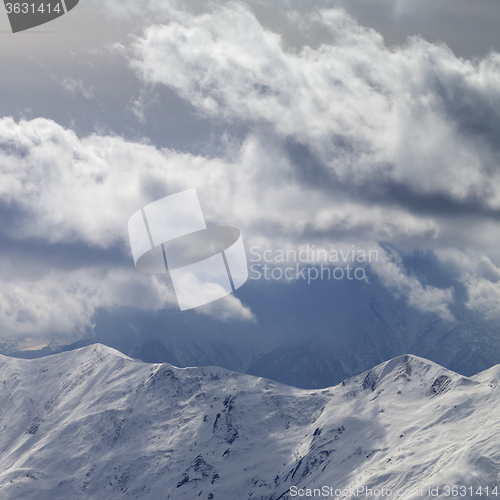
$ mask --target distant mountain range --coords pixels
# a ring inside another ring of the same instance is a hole
[[[245,369],[247,373],[264,377],[301,388],[320,388],[334,385],[347,378],[358,374],[377,364],[404,353],[410,353],[429,359],[465,376],[470,376],[500,363],[500,328],[495,325],[480,318],[477,314],[465,312],[453,323],[435,319],[425,322],[416,315],[384,314],[379,308],[380,304],[371,303],[373,310],[373,330],[354,338],[350,344],[337,346],[314,340],[280,345],[270,352],[259,356]]]
[[[312,323],[301,339],[293,338],[263,346],[253,339],[251,330],[243,335],[215,339],[213,335],[202,332],[196,335],[184,331],[182,325],[176,330],[165,331],[165,326],[160,322],[149,327],[157,335],[133,333],[126,317],[121,324],[113,325],[114,331],[110,329],[98,333],[95,337],[87,338],[65,345],[58,339],[58,343],[36,350],[20,349],[27,342],[12,340],[0,344],[0,353],[14,357],[34,358],[82,347],[98,341],[118,350],[133,358],[149,362],[167,362],[179,367],[196,366],[217,366],[270,379],[300,388],[323,388],[335,385],[349,377],[359,374],[384,361],[406,353],[414,354],[431,360],[466,377],[500,363],[500,329],[496,323],[484,320],[479,314],[464,309],[456,313],[456,322],[443,321],[435,316],[424,315],[394,300],[377,300],[373,297],[360,306],[359,321],[352,321],[352,311],[331,324],[331,331],[317,331]],[[241,342],[241,337],[246,338],[246,343]]]
[[[168,364],[151,364],[133,360],[115,350],[98,344],[30,361],[0,355],[0,499],[5,500],[129,499],[286,500],[317,491],[332,493],[330,498],[369,498],[372,491],[391,490],[392,498],[430,498],[429,489],[445,499],[447,488],[457,487],[461,498],[497,498],[500,466],[500,421],[497,414],[500,397],[500,365],[472,377],[465,377],[412,354],[400,356],[331,388],[316,390],[303,390],[216,367],[176,368]]]

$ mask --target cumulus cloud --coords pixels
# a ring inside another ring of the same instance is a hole
[[[492,282],[486,279],[483,279],[473,275],[465,275],[462,279],[468,293],[468,300],[466,304],[468,308],[478,311],[483,314],[486,319],[500,319],[500,282]]]
[[[145,311],[152,311],[167,308],[177,308],[177,298],[172,288],[162,276],[151,276],[136,272],[133,268],[110,269],[89,266],[82,269],[63,270],[59,269],[52,269],[40,276],[13,280],[0,279],[0,330],[10,334],[23,335],[64,333],[75,332],[82,334],[91,331],[93,327],[93,318],[97,310],[101,308],[111,309],[127,307]],[[199,308],[198,312],[223,321],[231,320],[256,321],[253,313],[234,296],[228,296],[223,303],[219,301],[215,307]]]
[[[467,294],[467,300],[465,304],[467,308],[480,312],[486,319],[500,319],[500,267],[494,264],[489,257],[475,250],[461,250],[454,248],[437,249],[436,254],[442,263],[453,268],[458,281],[464,286]]]
[[[293,176],[294,165],[254,136],[249,137],[231,159],[211,159],[157,148],[146,143],[129,142],[118,137],[93,135],[79,139],[74,132],[45,119],[16,122],[10,118],[0,119],[0,160],[3,166],[0,176],[0,194],[2,202],[27,214],[22,225],[2,229],[14,238],[40,238],[53,243],[81,242],[106,249],[118,243],[127,246],[126,217],[154,199],[193,187],[197,188],[206,217],[215,224],[236,223],[258,236],[279,227],[281,235],[293,241],[311,230],[317,234],[333,231],[351,235],[358,232],[363,239],[389,240],[419,237],[423,240],[436,235],[438,227],[431,217],[416,217],[395,207],[373,207],[341,197],[336,199],[320,188],[309,186]]]
[[[92,320],[97,308],[132,307],[144,310],[162,309],[168,304],[175,304],[176,300],[172,290],[155,277],[149,279],[139,274],[118,270],[109,271],[97,268],[88,267],[80,270],[51,270],[47,273],[34,279],[1,280],[0,305],[0,326],[2,331],[10,334],[31,335],[41,333],[67,333],[76,331],[82,333],[92,328]]]
[[[96,268],[92,261],[82,265],[49,267],[45,270],[39,261],[36,248],[24,255],[28,262],[12,261],[12,255],[2,256],[2,265],[10,270],[2,276],[0,299],[0,323],[6,332],[33,333],[90,328],[94,312],[100,307],[110,308],[124,306],[155,310],[177,303],[172,289],[155,276],[141,274],[134,270],[128,245],[127,219],[136,210],[160,197],[205,183],[195,177],[211,175],[210,167],[222,169],[225,163],[167,151],[161,151],[147,144],[125,142],[122,138],[93,135],[79,140],[74,132],[45,119],[16,122],[9,117],[0,120],[0,201],[2,208],[14,222],[3,227],[0,231],[3,238],[31,245],[36,242],[52,245],[67,245],[67,251],[72,251],[72,244],[127,254],[131,267],[115,269],[106,262]],[[227,300],[224,314],[201,311],[214,317],[253,320],[252,312],[235,297]],[[22,272],[32,259],[31,273]]]
[[[383,284],[397,295],[405,297],[409,305],[414,307],[423,312],[431,313],[435,313],[447,320],[452,320],[454,319],[449,309],[450,304],[453,302],[453,288],[440,289],[421,282],[418,278],[406,272],[403,265],[402,260],[397,252],[380,249],[378,260],[369,263]]]
[[[362,185],[374,182],[380,184],[395,183],[421,194],[441,194],[463,202],[475,198],[488,208],[500,208],[498,163],[499,151],[495,138],[500,129],[500,55],[493,53],[481,60],[474,62],[457,58],[445,45],[431,44],[420,38],[411,38],[405,46],[390,49],[385,47],[381,34],[359,25],[341,9],[319,11],[305,19],[301,17],[301,25],[327,27],[334,41],[316,48],[304,47],[298,52],[286,50],[279,35],[264,29],[249,9],[241,4],[232,3],[209,14],[190,16],[162,25],[151,26],[134,42],[131,63],[145,82],[168,85],[208,116],[256,124],[268,123],[279,136],[293,138],[312,150],[330,177]]]

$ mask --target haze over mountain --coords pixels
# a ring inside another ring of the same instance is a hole
[[[369,489],[414,490],[393,497],[411,499],[422,489],[425,498],[429,488],[438,488],[442,499],[445,486],[467,486],[463,498],[478,498],[498,485],[500,466],[500,424],[498,416],[500,366],[496,366],[469,379],[416,356],[400,356],[330,389],[302,390],[214,367],[179,369],[167,364],[151,364],[135,361],[114,350],[98,344],[32,361],[0,356],[0,498],[5,499],[92,499],[145,498],[226,500],[245,497],[266,500],[290,499],[297,488],[322,488],[347,489],[345,498],[365,498]]]
[[[486,321],[481,314],[458,306],[454,311],[455,321],[447,321],[432,314],[423,314],[374,284],[351,286],[320,283],[311,285],[308,300],[299,301],[293,285],[275,284],[272,293],[265,294],[257,311],[259,322],[239,323],[212,321],[196,313],[186,315],[172,311],[145,313],[138,318],[136,311],[122,310],[120,314],[102,311],[97,317],[94,335],[63,345],[61,337],[52,346],[37,350],[25,350],[28,343],[13,339],[0,345],[0,353],[22,357],[39,357],[63,350],[69,350],[100,342],[133,358],[148,362],[167,362],[180,367],[213,365],[270,379],[299,388],[322,388],[334,385],[349,377],[359,374],[378,364],[400,355],[410,353],[426,358],[465,376],[469,376],[500,363],[500,329],[495,321]],[[287,314],[286,309],[294,299],[298,303],[293,314]],[[300,328],[301,334],[294,334],[293,328]]]

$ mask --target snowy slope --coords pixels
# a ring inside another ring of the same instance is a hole
[[[415,356],[400,356],[335,387],[322,390],[303,390],[213,367],[177,369],[170,365],[148,364],[131,360],[117,351],[99,344],[33,361],[0,356],[0,499],[11,499],[192,499],[222,500],[245,499],[276,500],[293,498],[291,487],[375,488],[383,486],[394,490],[393,498],[421,498],[410,494],[396,495],[398,488],[422,489],[425,497],[429,487],[452,485],[494,488],[500,480],[499,366],[469,379]],[[347,491],[343,498],[366,498]],[[466,498],[477,497],[468,490]]]

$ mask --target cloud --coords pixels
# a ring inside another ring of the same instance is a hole
[[[4,325],[4,331],[28,334],[91,328],[93,315],[98,308],[130,307],[153,310],[178,305],[172,288],[159,277],[137,273],[130,255],[127,230],[128,217],[136,210],[160,197],[205,183],[201,180],[193,181],[202,169],[206,175],[214,175],[209,166],[224,168],[224,163],[154,148],[147,144],[127,142],[117,137],[94,135],[81,139],[73,132],[45,119],[15,122],[12,118],[1,118],[0,123],[0,205],[9,223],[2,226],[0,236],[13,247],[26,244],[21,260],[12,252],[0,255],[0,265],[10,270],[0,280],[0,325]],[[200,311],[222,319],[254,320],[251,311],[233,296],[221,306],[225,312]],[[51,249],[66,245],[66,252],[76,251],[79,245],[90,249],[90,258],[74,262],[67,258],[62,262],[46,259]],[[99,262],[107,252],[114,255],[119,264],[113,264],[109,257]],[[129,266],[123,267],[121,253],[130,259]],[[91,255],[92,249],[101,249],[97,254]]]
[[[66,271],[53,269],[38,278],[9,280],[4,279],[0,280],[0,326],[4,333],[24,335],[59,333],[85,332],[92,328],[92,318],[98,308],[132,307],[144,310],[162,309],[168,304],[175,304],[176,299],[171,289],[155,277],[147,278],[139,274],[116,269],[110,271],[89,266],[84,269]]]
[[[474,199],[490,209],[500,209],[500,186],[498,168],[499,150],[496,138],[500,129],[500,55],[495,53],[475,62],[457,58],[446,46],[429,43],[418,37],[409,39],[404,47],[386,48],[380,34],[358,24],[341,9],[322,10],[300,19],[303,26],[328,28],[334,41],[314,49],[306,46],[297,52],[285,49],[280,36],[265,29],[250,10],[242,4],[232,3],[209,14],[190,16],[162,25],[151,26],[132,45],[131,65],[147,84],[163,84],[172,88],[207,116],[259,125],[267,122],[279,137],[290,137],[309,148],[320,161],[328,178],[361,185],[396,183],[422,195],[438,194],[464,203]]]
[[[425,313],[435,313],[447,320],[452,320],[454,319],[449,309],[450,304],[453,302],[453,288],[442,289],[431,286],[422,282],[416,277],[409,274],[405,271],[402,260],[397,252],[381,249],[378,253],[378,258],[369,264],[384,286],[395,293],[398,296],[406,297],[408,305],[412,306]]]
[[[127,217],[141,207],[159,197],[193,187],[197,188],[206,217],[214,223],[229,223],[241,225],[257,236],[279,226],[281,235],[293,241],[310,230],[317,234],[333,231],[351,235],[358,232],[361,238],[394,240],[406,236],[427,239],[436,235],[438,227],[431,217],[416,217],[397,208],[369,206],[355,200],[333,199],[326,190],[304,184],[294,176],[294,165],[281,156],[281,150],[264,143],[258,137],[250,136],[230,158],[208,158],[156,148],[149,144],[126,141],[118,137],[93,135],[79,139],[74,132],[45,119],[15,122],[10,118],[0,119],[0,160],[4,167],[0,175],[0,200],[24,213],[23,224],[2,229],[12,238],[39,238],[54,243],[82,242],[96,247],[107,248],[118,243],[128,249]]]
[[[494,235],[500,213],[499,152],[500,56],[495,53],[475,62],[456,58],[449,49],[414,37],[401,47],[387,48],[380,34],[358,24],[341,9],[315,11],[307,16],[288,16],[304,33],[320,27],[327,30],[331,41],[316,47],[286,48],[279,34],[264,28],[246,6],[233,2],[196,16],[168,4],[161,16],[170,16],[170,23],[149,26],[124,52],[145,86],[140,98],[130,100],[130,110],[147,124],[149,99],[156,85],[168,85],[212,123],[225,123],[229,131],[206,156],[155,147],[147,139],[136,142],[97,133],[82,137],[46,118],[17,122],[8,117],[0,118],[0,208],[9,215],[0,229],[0,236],[9,242],[41,242],[50,248],[81,246],[101,253],[79,265],[54,263],[44,269],[36,247],[26,256],[35,271],[32,276],[11,271],[0,284],[0,323],[8,331],[19,332],[91,328],[96,309],[126,306],[152,309],[175,303],[171,288],[158,277],[139,275],[122,261],[130,258],[126,225],[129,216],[149,202],[185,189],[196,188],[207,220],[212,224],[228,224],[241,229],[247,248],[256,243],[265,248],[296,248],[308,244],[379,248],[381,259],[369,268],[384,286],[419,310],[449,319],[454,289],[433,287],[405,267],[405,257],[420,249],[440,255],[453,246],[475,253],[496,268],[500,264],[499,237]],[[497,301],[483,301],[495,280],[491,275],[467,276],[461,266],[454,273],[469,288],[469,305],[492,317],[499,308]],[[198,311],[224,321],[231,319],[257,321],[250,308],[234,297],[225,297],[221,308],[202,308]],[[65,84],[69,92],[85,92],[82,82],[68,80]],[[119,262],[109,265],[110,255]]]
[[[78,80],[73,78],[65,78],[60,82],[65,92],[72,96],[80,94],[85,98],[89,100],[95,98],[95,89],[93,85],[86,87],[82,80]]]
[[[233,2],[200,15],[173,16],[168,24],[150,26],[131,46],[129,62],[146,85],[167,85],[208,117],[234,124],[243,123],[252,130],[242,148],[242,157],[259,156],[268,166],[267,183],[281,178],[274,191],[274,211],[267,214],[267,226],[280,230],[276,238],[300,239],[300,235],[319,236],[389,242],[407,254],[419,249],[434,251],[454,245],[473,248],[498,261],[498,237],[490,236],[485,227],[498,229],[500,191],[498,135],[500,131],[500,55],[494,52],[476,61],[457,58],[446,45],[429,43],[419,37],[409,38],[404,45],[388,48],[378,32],[362,26],[341,9],[316,10],[305,16],[289,14],[288,19],[304,32],[327,28],[331,41],[317,47],[287,48],[279,34],[265,29],[246,5]],[[442,290],[424,284],[404,271],[403,261],[387,259],[374,270],[389,289],[407,296],[409,303],[423,311],[433,311],[448,319],[452,316],[447,308],[453,300],[452,288]]]
[[[138,274],[133,268],[108,269],[89,265],[82,269],[63,270],[59,269],[51,269],[39,276],[12,280],[0,279],[0,328],[11,335],[23,335],[65,333],[77,332],[81,334],[91,331],[93,327],[93,317],[99,308],[113,309],[126,307],[144,311],[161,310],[167,308],[177,309],[177,298],[172,288],[163,276]],[[222,303],[218,301],[214,307],[199,308],[198,312],[223,321],[232,320],[255,321],[254,314],[233,295]]]
[[[130,214],[153,200],[184,189],[197,187],[207,219],[212,223],[228,223],[242,228],[248,246],[258,241],[268,246],[272,244],[295,245],[305,238],[321,240],[332,230],[351,235],[357,232],[360,242],[372,237],[396,239],[406,234],[426,236],[434,230],[431,220],[427,222],[390,210],[372,210],[344,200],[334,204],[314,187],[308,188],[293,180],[277,187],[270,177],[286,178],[292,166],[285,160],[278,162],[254,136],[243,143],[234,161],[207,158],[157,149],[149,144],[128,142],[118,137],[93,135],[83,138],[47,119],[15,122],[9,117],[0,121],[0,161],[4,167],[0,175],[0,201],[15,222],[2,227],[3,237],[15,242],[43,242],[50,247],[61,245],[81,245],[107,252],[129,255],[126,223]],[[34,249],[26,258],[38,262],[27,276],[14,272],[10,278],[3,281],[0,315],[8,331],[60,331],[71,328],[89,328],[96,308],[125,306],[156,309],[175,302],[170,288],[153,276],[137,275],[134,269],[92,260],[60,267],[62,263],[47,265]],[[222,311],[206,308],[199,311],[223,320],[234,319],[256,321],[253,313],[236,298],[230,297],[219,307]],[[427,311],[431,310],[423,298],[434,290],[419,288],[416,281],[402,285],[386,280],[390,286],[409,296],[410,303]],[[273,227],[280,228],[280,237],[273,233]],[[271,165],[275,167],[272,175],[266,175]],[[134,294],[145,299],[137,303]],[[433,310],[442,313],[440,305]],[[23,266],[15,263],[14,270]]]
[[[253,323],[257,323],[257,318],[249,307],[243,305],[239,299],[232,295],[226,295],[225,297],[216,302],[214,302],[201,306],[196,309],[198,313],[207,315],[219,321],[227,322],[231,320],[247,321]]]
[[[467,250],[463,251],[455,248],[449,248],[445,249],[439,249],[436,254],[442,263],[452,268],[458,280],[465,288],[467,294],[466,307],[479,312],[487,319],[500,319],[500,268],[491,261],[489,257],[477,251],[471,250]]]
[[[468,299],[466,306],[471,309],[478,311],[487,319],[500,319],[500,284],[498,281],[494,283],[488,280],[471,275],[463,276],[463,282],[466,287],[468,295]]]

